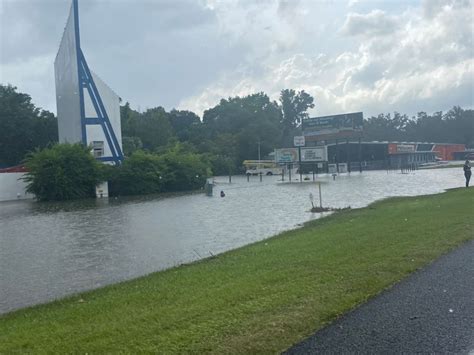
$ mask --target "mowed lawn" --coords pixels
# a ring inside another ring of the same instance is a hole
[[[49,353],[157,352],[162,353],[212,352],[217,353],[275,353],[285,349],[449,250],[474,237],[474,188],[461,188],[437,195],[406,198],[395,198],[375,203],[367,208],[344,211],[323,219],[312,222],[297,230],[286,232],[273,238],[202,261],[149,275],[145,277],[74,296],[66,299],[0,316],[0,353],[22,352]]]

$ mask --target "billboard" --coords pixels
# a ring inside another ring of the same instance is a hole
[[[311,147],[301,148],[301,162],[322,162],[327,161],[327,146],[319,146],[317,147]],[[275,162],[281,164],[290,163],[294,163],[299,162],[299,157],[298,148],[284,148],[280,149],[275,149]]]
[[[304,162],[320,162],[327,161],[327,147],[325,146],[321,146],[317,147],[312,147],[302,148],[301,151],[301,161]]]
[[[302,122],[302,127],[304,135],[306,138],[327,139],[347,138],[353,136],[359,136],[363,129],[363,112],[355,112],[357,113],[352,113],[328,116],[317,117],[304,119]]]
[[[77,52],[77,45],[75,29],[75,21],[73,7],[72,5],[57,55],[54,63],[56,91],[56,97],[58,124],[59,142],[63,143],[67,142],[71,143],[82,142],[83,136],[81,120],[79,83]]]
[[[54,64],[55,74],[59,142],[80,143],[90,146],[94,144],[103,146],[102,154],[96,158],[102,161],[109,161],[118,164],[123,160],[121,130],[119,97],[94,73],[90,69],[80,46],[78,4],[78,0],[73,0],[69,15]]]
[[[106,112],[116,138],[119,148],[122,149],[121,123],[120,120],[120,97],[104,83],[95,73],[91,71],[92,77],[96,86],[104,106],[104,111]],[[104,156],[112,156],[113,154],[110,146],[107,142],[106,132],[100,124],[87,124],[87,144],[89,145],[94,141],[101,141],[105,142],[104,147]],[[98,114],[86,89],[84,89],[85,107],[86,117],[98,118]],[[113,147],[113,142],[110,143]],[[108,132],[108,127],[106,127],[106,128]]]
[[[281,149],[275,149],[275,162],[280,164],[285,163],[289,163],[298,162],[299,160],[298,148],[283,148]]]

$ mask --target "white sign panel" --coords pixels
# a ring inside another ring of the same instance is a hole
[[[409,144],[398,144],[397,147],[397,152],[402,153],[404,153],[415,152],[416,148],[415,145]]]
[[[54,64],[55,73],[56,93],[58,127],[59,141],[61,143],[67,142],[71,143],[82,142],[81,113],[80,109],[79,80],[77,56],[77,41],[75,29],[75,20],[72,5],[57,55]]]
[[[301,158],[302,162],[316,162],[327,161],[327,147],[325,146],[318,146],[320,147],[303,148],[301,149],[301,153],[302,157]]]
[[[352,113],[329,116],[307,118],[302,121],[302,126],[305,136],[330,135],[336,135],[342,132],[360,132],[363,128],[363,112],[355,112],[357,113]]]
[[[294,146],[297,147],[304,147],[305,145],[305,137],[303,136],[294,136]]]
[[[296,162],[299,160],[298,149],[296,148],[285,148],[281,149],[276,149],[275,152],[275,159],[276,163],[291,163]]]

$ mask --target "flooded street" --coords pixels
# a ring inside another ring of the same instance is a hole
[[[215,178],[218,184],[214,190],[214,197],[197,194],[173,197],[145,197],[79,201],[63,203],[38,203],[30,201],[17,201],[0,204],[0,313],[43,302],[77,292],[136,277],[239,247],[266,238],[320,216],[310,213],[309,193],[313,194],[318,205],[318,186],[311,181],[278,182],[282,177],[264,177],[262,182],[252,176],[249,183],[245,176],[233,177],[230,185],[226,177]],[[437,193],[449,188],[463,186],[464,178],[459,168],[448,169],[420,170],[405,175],[398,172],[375,171],[338,176],[335,181],[329,176],[318,176],[317,180],[322,182],[323,206],[358,208],[385,197],[417,195]],[[225,191],[225,198],[218,197],[221,190]]]

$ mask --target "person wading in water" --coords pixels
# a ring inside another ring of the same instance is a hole
[[[463,166],[464,174],[466,181],[466,187],[469,187],[469,183],[471,176],[471,168],[469,160],[466,160],[465,164]]]

